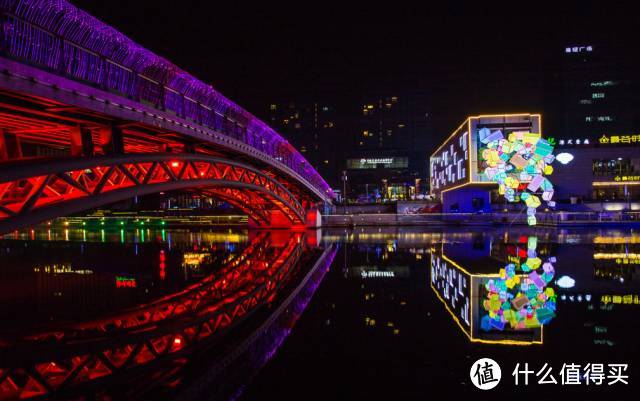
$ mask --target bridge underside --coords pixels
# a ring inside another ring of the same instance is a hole
[[[0,89],[0,232],[5,232],[63,215],[78,212],[135,196],[173,190],[191,190],[210,195],[227,202],[249,215],[251,225],[269,227],[316,226],[318,221],[313,195],[297,182],[271,166],[244,153],[174,131],[137,121],[118,119],[107,114],[12,90]]]

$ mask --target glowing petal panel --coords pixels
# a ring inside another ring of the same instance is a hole
[[[528,247],[526,260],[518,267],[513,263],[507,264],[499,273],[499,278],[491,279],[485,284],[486,296],[483,302],[483,308],[488,313],[481,318],[481,329],[485,331],[504,330],[507,325],[512,329],[518,330],[535,328],[547,323],[555,316],[556,306],[556,295],[554,289],[548,286],[555,274],[554,264],[556,261],[555,257],[551,257],[544,263],[536,254],[537,237],[529,237],[527,243]]]
[[[540,133],[528,132],[512,132],[506,138],[500,130],[492,130],[488,128],[482,128],[479,133],[479,139],[483,146],[480,150],[484,176],[488,179],[498,184],[499,192],[510,202],[524,201],[527,208],[527,223],[534,226],[537,222],[536,217],[536,210],[541,204],[541,198],[551,207],[556,206],[553,200],[554,188],[551,182],[547,178],[553,171],[551,164],[554,160],[553,147],[548,141],[542,138]]]

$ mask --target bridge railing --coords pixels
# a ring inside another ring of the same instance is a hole
[[[3,56],[43,68],[58,75],[78,81],[174,115],[235,139],[261,152],[283,164],[298,174],[326,197],[332,197],[332,191],[322,178],[295,148],[268,126],[208,86],[164,59],[143,48],[113,28],[101,22],[63,0],[46,1],[40,0],[0,0],[1,21],[0,38],[0,51]]]

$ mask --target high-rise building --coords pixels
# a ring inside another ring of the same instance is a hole
[[[358,100],[335,98],[332,102],[306,101],[273,102],[268,107],[267,120],[274,129],[285,136],[339,193],[343,189],[342,172],[345,171],[348,178],[346,188],[350,199],[388,200],[405,199],[426,190],[427,162],[425,155],[428,149],[428,103],[425,93],[398,91],[394,94],[389,90],[384,93],[363,96]],[[339,109],[335,104],[342,105]]]
[[[268,116],[268,121],[271,126],[285,137],[295,148],[299,150],[302,154],[330,185],[336,185],[339,178],[339,165],[342,159],[341,153],[335,154],[342,146],[336,146],[337,136],[340,129],[345,130],[338,122],[338,117],[335,107],[326,103],[318,101],[311,102],[274,102],[269,105]]]
[[[634,63],[632,49],[620,44],[602,42],[566,45],[563,49],[562,76],[562,107],[557,114],[563,117],[563,131],[549,134],[556,140],[556,154],[562,154],[566,163],[556,163],[555,172],[552,179],[556,185],[556,198],[561,202],[570,198],[572,202],[595,203],[590,207],[610,210],[637,209],[639,205],[631,203],[640,199],[640,108],[640,96],[637,72]]]
[[[370,94],[362,97],[356,117],[350,120],[353,134],[352,145],[347,154],[345,169],[349,178],[349,197],[354,198],[391,200],[408,199],[417,194],[424,193],[427,173],[427,161],[424,155],[427,151],[429,130],[429,105],[427,95],[421,92],[389,91],[381,94]]]
[[[565,46],[563,50],[562,70],[563,112],[564,118],[563,133],[558,136],[559,145],[579,145],[584,143],[593,144],[604,137],[636,133],[640,122],[640,113],[637,106],[640,99],[638,94],[637,73],[632,63],[624,53],[630,50],[618,46],[603,44],[582,43]]]

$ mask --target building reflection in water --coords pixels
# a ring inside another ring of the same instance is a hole
[[[469,340],[473,342],[512,345],[542,344],[544,337],[544,324],[548,324],[555,315],[556,305],[556,297],[554,289],[548,286],[555,274],[555,257],[549,257],[543,262],[537,252],[537,236],[521,236],[511,243],[506,235],[503,242],[485,244],[486,239],[480,236],[477,241],[460,244],[442,244],[431,247],[431,288]],[[539,255],[548,255],[548,247],[543,246]],[[455,262],[456,256],[461,256],[462,263]],[[463,267],[464,261],[468,261],[468,268]]]
[[[185,393],[191,398],[234,399],[253,374],[270,359],[289,334],[340,249],[341,255],[307,313],[312,315],[292,333],[304,341],[290,341],[296,352],[281,352],[282,356],[321,352],[308,346],[308,336],[334,340],[337,348],[362,349],[385,363],[397,360],[398,351],[432,352],[421,343],[424,327],[437,332],[464,331],[458,341],[480,343],[472,352],[485,350],[482,343],[515,345],[542,344],[549,358],[568,347],[607,356],[609,351],[626,352],[636,341],[638,329],[633,316],[640,303],[637,278],[640,237],[632,231],[583,231],[503,229],[427,229],[423,228],[328,230],[320,242],[307,233],[277,232],[197,232],[185,230],[71,230],[16,233],[0,241],[0,273],[0,353],[0,394],[7,399],[54,396],[81,399],[90,393],[94,399],[170,399]],[[522,290],[506,280],[530,278],[525,263],[543,277],[527,300],[539,299],[522,321],[484,324],[500,315],[496,295],[504,317],[502,292]],[[558,316],[538,317],[539,309],[551,309],[557,292]],[[552,270],[543,266],[555,256],[559,260]],[[523,352],[536,352],[537,347],[524,347]],[[332,335],[322,338],[321,327]],[[449,313],[432,313],[435,308]],[[431,290],[423,284],[429,279]]]

